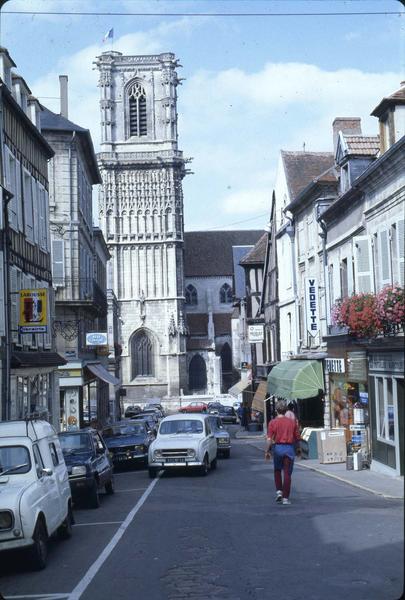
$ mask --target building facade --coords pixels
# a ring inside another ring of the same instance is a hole
[[[123,56],[120,52],[104,52],[96,61],[99,77],[102,139],[98,160],[103,182],[100,197],[100,223],[112,257],[110,275],[112,288],[118,300],[122,322],[122,377],[127,400],[136,401],[149,397],[177,396],[187,385],[184,314],[183,219],[183,204],[182,181],[186,171],[182,152],[178,150],[177,131],[177,61],[172,53],[144,56]]]

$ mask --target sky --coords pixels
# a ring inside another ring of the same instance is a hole
[[[109,28],[114,28],[113,49],[131,55],[173,51],[180,60],[179,76],[184,79],[178,89],[179,147],[193,161],[188,165],[192,172],[183,181],[186,230],[227,229],[263,229],[269,220],[271,192],[274,186],[280,150],[328,151],[332,151],[332,122],[335,117],[361,116],[363,133],[373,135],[378,133],[377,120],[369,114],[383,97],[393,93],[405,78],[405,14],[403,5],[396,0],[99,0],[8,0],[1,10],[0,44],[6,47],[34,95],[51,110],[59,112],[59,74],[69,76],[69,118],[79,125],[90,129],[95,147],[99,151],[99,91],[93,61],[102,52],[111,49],[111,43],[102,41]],[[99,14],[42,14],[38,12],[93,13]]]

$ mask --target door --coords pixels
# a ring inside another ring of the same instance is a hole
[[[106,484],[110,480],[111,476],[111,465],[108,456],[108,451],[99,434],[94,432],[93,437],[94,445],[96,449],[96,460],[97,470],[99,474],[100,484],[102,486]]]
[[[60,523],[60,511],[61,513],[60,499],[56,482],[55,471],[50,477],[42,472],[45,467],[45,463],[38,444],[33,444],[33,451],[35,467],[38,479],[38,490],[39,492],[36,504],[37,510],[41,510],[45,516],[48,533],[49,534],[53,533]]]

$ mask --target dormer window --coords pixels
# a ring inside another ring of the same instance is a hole
[[[140,82],[135,82],[129,89],[128,93],[129,103],[129,133],[131,137],[136,136],[138,137],[147,135],[147,121],[146,98],[145,90]]]

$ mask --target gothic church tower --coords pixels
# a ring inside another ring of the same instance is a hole
[[[183,252],[183,205],[182,180],[185,174],[185,161],[177,143],[177,61],[173,53],[139,56],[125,56],[115,51],[109,51],[96,58],[99,75],[102,142],[98,160],[103,182],[99,201],[100,221],[111,255],[109,284],[114,289],[120,305],[123,343],[123,384],[129,401],[141,401],[148,397],[160,397],[178,395],[181,388],[186,389],[185,328],[183,318],[184,291]]]

